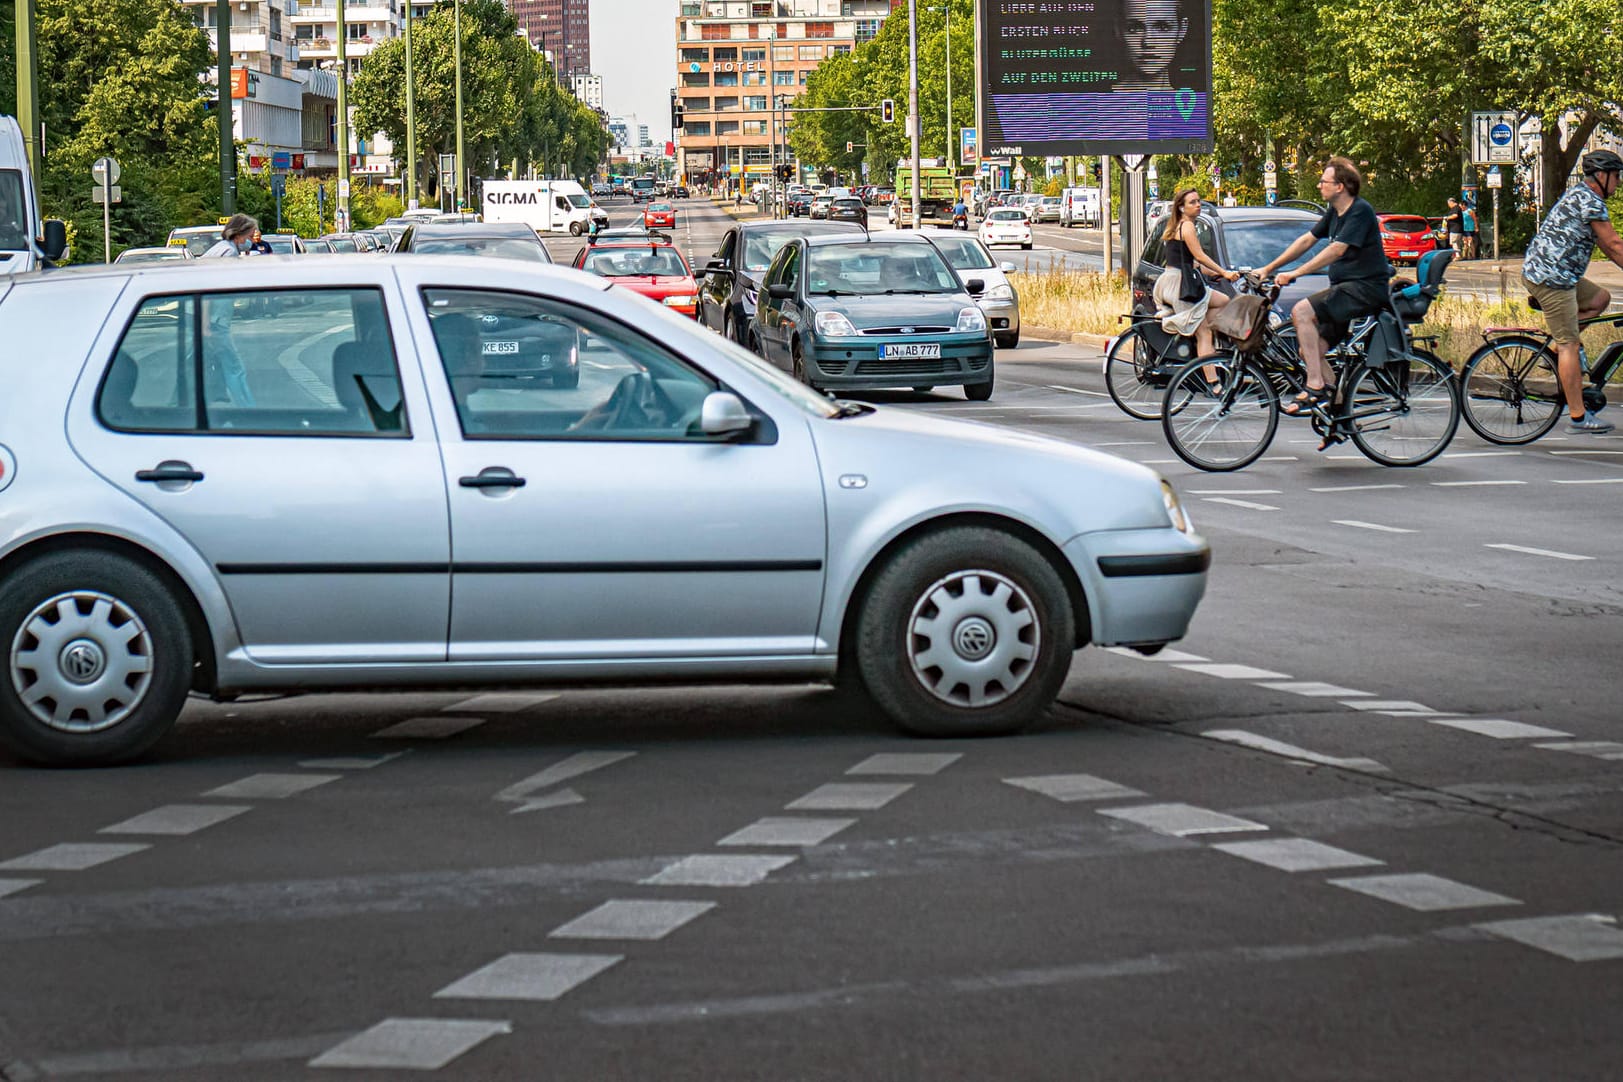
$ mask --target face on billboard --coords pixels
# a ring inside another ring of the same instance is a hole
[[[1040,0],[985,0],[982,23],[983,67],[981,153],[988,158],[1106,153],[1194,153],[1210,150],[1210,0],[1091,0],[1087,2],[1044,2]]]

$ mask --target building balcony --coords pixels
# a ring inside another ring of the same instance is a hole
[[[345,19],[347,23],[373,22],[390,24],[399,18],[399,11],[392,5],[375,3],[345,4]],[[300,5],[299,10],[288,17],[295,23],[327,23],[336,24],[337,18],[336,6],[331,5]]]

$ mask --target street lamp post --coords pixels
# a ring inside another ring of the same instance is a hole
[[[768,65],[769,122],[769,137],[771,172],[769,181],[774,220],[780,217],[779,208],[778,145],[778,96],[775,81],[775,45],[777,37],[775,29],[769,29],[765,34]]]
[[[921,229],[920,152],[917,28],[917,0],[910,0],[908,9],[909,23],[909,110],[908,117],[911,157],[910,167],[911,177],[911,224],[914,229]]]
[[[956,175],[955,154],[956,130],[953,123],[952,100],[951,22],[951,0],[936,9],[944,13],[946,30],[945,54],[946,68],[946,162],[949,169]]]
[[[418,209],[416,142],[412,29],[412,0],[405,0],[404,46],[405,56],[405,93],[407,160],[407,175],[405,185],[405,194],[408,209]]]
[[[466,189],[466,176],[464,170],[464,150],[462,47],[462,38],[460,28],[460,0],[455,0],[453,23],[454,42],[455,124],[455,167],[456,171],[455,192],[455,210],[459,212],[463,209],[462,203]]]

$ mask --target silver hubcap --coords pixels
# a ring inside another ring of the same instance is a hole
[[[24,620],[11,645],[9,669],[13,689],[33,716],[48,726],[65,732],[84,733],[100,731],[118,724],[141,702],[152,681],[152,642],[146,627],[131,609],[113,597],[94,591],[76,591],[58,595],[42,603]]]
[[[914,607],[909,622],[910,640],[909,657],[913,675],[937,699],[959,706],[978,707],[991,706],[1012,696],[1029,678],[1040,648],[1040,627],[1035,609],[1027,593],[1005,576],[984,569],[953,573],[930,586]]]

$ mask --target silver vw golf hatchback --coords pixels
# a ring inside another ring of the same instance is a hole
[[[205,274],[183,265],[30,274],[0,282],[0,648],[0,742],[27,759],[58,764],[109,764],[141,754],[169,729],[192,691],[223,699],[249,691],[681,680],[846,681],[859,685],[900,725],[918,734],[957,735],[1016,731],[1051,704],[1076,649],[1093,642],[1152,649],[1183,636],[1204,589],[1210,551],[1154,471],[1062,442],[820,397],[710,331],[595,277],[560,268],[451,257],[221,260]]]

